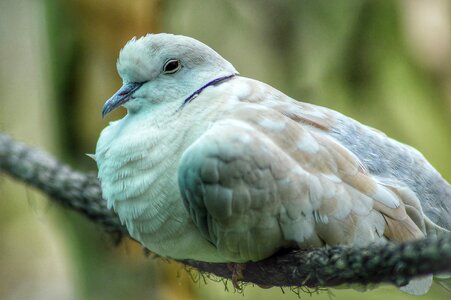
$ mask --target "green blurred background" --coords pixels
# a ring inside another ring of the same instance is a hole
[[[449,181],[451,173],[451,2],[447,0],[349,1],[283,1],[271,0],[221,1],[77,0],[0,0],[0,129],[25,142],[48,151],[77,168],[84,170],[95,170],[95,164],[83,153],[93,153],[100,130],[111,120],[119,118],[124,111],[117,112],[104,121],[99,113],[104,102],[121,85],[114,66],[119,50],[132,36],[139,36],[149,32],[171,32],[192,36],[211,46],[233,63],[243,76],[255,78],[270,84],[294,98],[333,108],[417,148]],[[246,287],[243,295],[234,293],[229,282],[227,293],[223,283],[199,280],[194,283],[179,264],[144,257],[141,247],[127,241],[116,248],[102,229],[71,212],[54,206],[38,192],[2,176],[0,182],[0,299],[275,299],[298,299],[297,295],[289,290]],[[351,290],[334,290],[312,294],[313,299],[328,299],[332,293],[335,299],[381,299],[414,299],[392,287],[385,286],[364,294]],[[435,285],[429,294],[419,299],[450,299],[443,289]],[[309,294],[301,293],[300,298],[310,298]]]

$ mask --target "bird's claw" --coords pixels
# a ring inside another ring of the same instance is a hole
[[[233,285],[236,290],[241,290],[242,288],[239,283],[239,281],[240,281],[244,278],[243,273],[246,267],[246,265],[245,264],[235,263],[230,263],[226,266],[228,266],[228,268],[232,273],[231,279]]]

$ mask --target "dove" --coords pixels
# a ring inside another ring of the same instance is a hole
[[[451,229],[451,187],[417,150],[388,137],[383,133],[331,109],[297,101],[266,84],[240,75],[233,65],[208,46],[190,37],[160,33],[131,39],[120,52],[116,67],[124,85],[105,104],[102,111],[103,117],[120,106],[127,108],[127,114],[121,119],[110,123],[100,134],[95,154],[103,195],[109,207],[114,209],[133,237],[149,250],[163,257],[211,262],[243,263],[265,259],[283,248],[307,248],[339,245],[360,246],[389,241],[408,241],[439,234],[449,234]],[[426,281],[419,294],[429,289],[430,280]]]

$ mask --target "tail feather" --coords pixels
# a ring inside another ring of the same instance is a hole
[[[415,278],[409,281],[407,285],[400,287],[400,290],[409,294],[418,296],[426,294],[430,288],[432,284],[432,280],[433,276],[431,275],[428,275],[416,278]]]

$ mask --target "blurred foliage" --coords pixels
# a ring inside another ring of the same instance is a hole
[[[192,36],[208,44],[236,66],[242,75],[264,81],[294,98],[333,108],[417,148],[449,180],[451,175],[451,4],[448,0],[390,1],[350,0],[344,1],[248,0],[244,1],[198,0],[183,1],[55,0],[0,1],[0,125],[2,129],[29,143],[37,144],[81,168],[94,171],[95,165],[83,154],[94,151],[99,132],[108,123],[99,116],[103,103],[121,84],[115,70],[115,64],[119,50],[132,36],[139,36],[149,32],[170,32]],[[4,199],[0,213],[0,236],[3,241],[0,253],[0,299],[122,299],[218,299],[244,298],[232,291],[226,292],[223,284],[209,281],[193,283],[178,264],[145,258],[139,245],[127,242],[116,248],[94,225],[71,213],[52,208],[48,211],[46,200],[17,184],[1,181],[1,187]],[[350,290],[331,290],[337,299],[381,298],[402,299],[413,298],[392,287],[383,287],[365,294]],[[247,299],[298,298],[294,293],[276,288],[269,290],[247,287],[244,292]],[[431,292],[420,299],[445,299],[447,293],[435,285]],[[329,293],[322,292],[314,298],[329,299]],[[108,120],[118,119],[124,111],[111,115]]]

